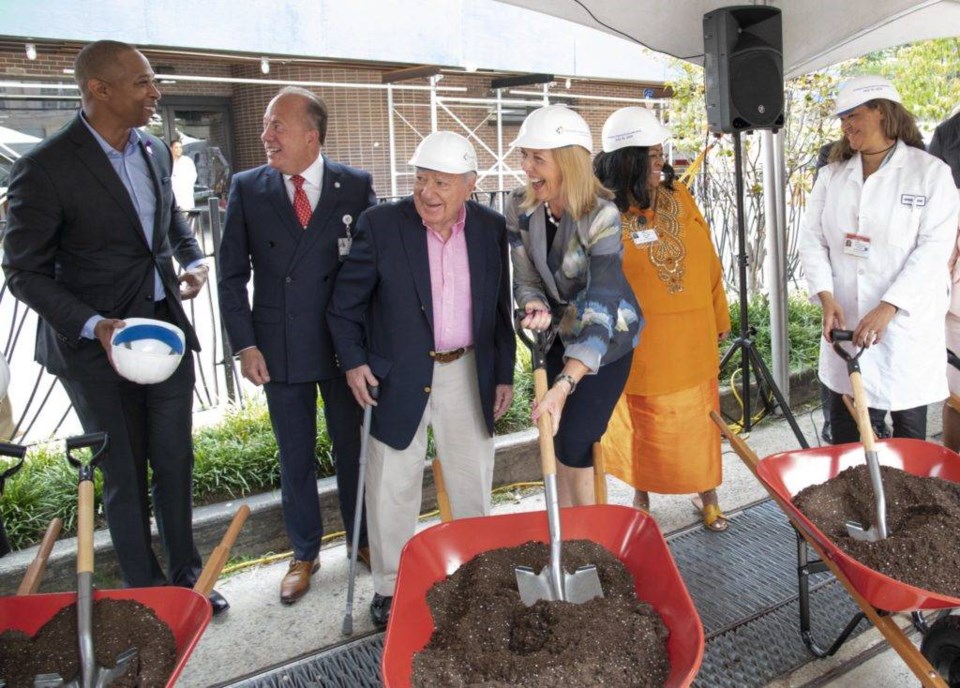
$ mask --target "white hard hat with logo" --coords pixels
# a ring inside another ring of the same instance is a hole
[[[130,381],[142,384],[156,384],[169,378],[178,367],[185,351],[185,338],[181,328],[163,321],[144,318],[126,318],[124,328],[115,331],[111,341],[111,355],[114,366],[119,374]]]
[[[840,87],[837,97],[834,110],[834,116],[839,116],[869,101],[876,99],[884,99],[898,103],[902,102],[900,94],[890,81],[883,77],[876,75],[865,75],[852,78],[847,81]]]
[[[456,133],[447,131],[438,131],[427,136],[420,143],[408,164],[417,167],[445,173],[458,174],[470,172],[477,172],[478,167],[475,149],[468,139]]]
[[[655,114],[649,109],[637,106],[632,106],[619,109],[610,115],[603,126],[601,139],[603,151],[609,153],[627,147],[648,147],[664,143],[673,134],[657,118]]]
[[[529,114],[521,126],[518,136],[510,145],[516,147],[534,149],[554,149],[577,144],[592,153],[592,137],[588,124],[579,114],[565,106],[560,104],[541,107]]]

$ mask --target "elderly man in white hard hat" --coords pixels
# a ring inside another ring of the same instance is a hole
[[[840,396],[853,393],[846,366],[831,347],[833,329],[852,329],[854,344],[868,348],[859,359],[870,413],[874,423],[890,411],[894,438],[926,439],[927,406],[948,396],[944,324],[949,298],[948,260],[957,237],[958,197],[948,165],[928,154],[913,118],[901,103],[901,96],[893,84],[883,77],[867,75],[850,79],[839,90],[834,113],[840,120],[843,137],[830,151],[830,163],[821,170],[808,203],[800,241],[800,255],[811,298],[821,304],[823,337],[820,348],[819,376],[831,392],[831,423],[834,444],[858,441],[860,432]]]
[[[445,477],[454,518],[488,515],[494,462],[493,423],[511,406],[515,345],[510,306],[510,289],[505,222],[500,214],[471,200],[477,177],[477,157],[471,142],[456,133],[440,131],[423,139],[410,163],[417,169],[412,197],[372,208],[361,214],[351,252],[340,272],[328,312],[328,321],[339,359],[358,404],[374,406],[369,447],[366,504],[375,594],[370,608],[374,623],[384,626],[389,616],[401,550],[414,533],[421,502],[421,488],[428,427],[432,429]],[[376,401],[369,387],[379,387]]]

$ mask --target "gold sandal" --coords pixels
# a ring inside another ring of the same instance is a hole
[[[697,495],[691,500],[693,505],[701,514],[704,526],[709,530],[713,532],[721,532],[726,531],[729,527],[729,522],[726,516],[718,505],[703,505],[701,498]]]

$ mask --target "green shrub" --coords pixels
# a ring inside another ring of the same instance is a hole
[[[788,336],[790,344],[790,368],[794,371],[816,367],[819,353],[819,342],[821,335],[821,314],[819,305],[810,303],[805,294],[797,293],[788,297]],[[765,295],[754,298],[748,305],[748,324],[756,329],[756,334],[753,338],[757,351],[769,367],[771,360],[770,315],[769,300]],[[729,340],[719,343],[719,350],[721,357],[728,349],[732,340],[739,335],[739,302],[735,301],[730,303],[729,309],[732,329]],[[720,384],[727,384],[734,373],[740,367],[741,355],[738,351],[720,374]]]

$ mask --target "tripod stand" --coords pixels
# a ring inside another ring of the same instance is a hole
[[[749,432],[753,424],[751,409],[750,388],[751,366],[758,379],[763,380],[772,393],[802,448],[808,448],[809,446],[790,409],[766,365],[756,349],[752,337],[755,332],[750,326],[748,320],[747,289],[747,266],[749,261],[746,251],[746,242],[742,151],[741,146],[741,135],[739,131],[733,133],[735,158],[736,205],[737,215],[739,284],[739,334],[721,359],[721,370],[739,349],[741,353],[743,416],[743,430]],[[760,387],[758,383],[758,395]]]

